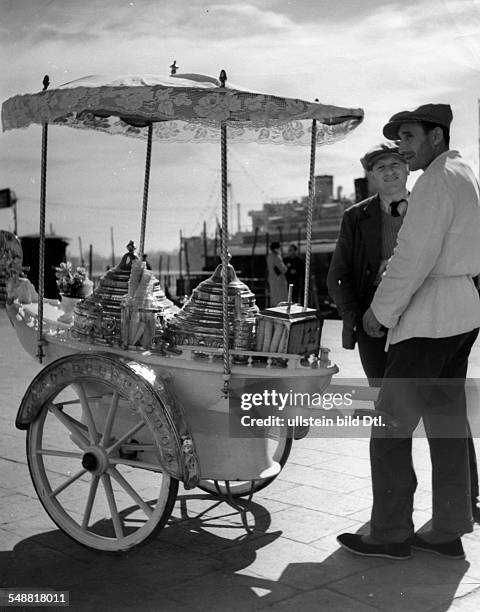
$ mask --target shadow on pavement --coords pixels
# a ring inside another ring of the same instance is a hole
[[[247,576],[237,576],[236,572],[249,566],[254,560],[258,549],[271,543],[281,535],[280,531],[269,533],[270,515],[263,506],[253,502],[249,506],[248,521],[252,533],[247,533],[236,511],[208,494],[179,496],[169,524],[156,538],[131,552],[122,554],[111,554],[93,551],[83,547],[58,530],[38,534],[17,543],[12,551],[0,551],[0,586],[5,588],[51,589],[70,592],[70,610],[166,610],[201,609],[210,585],[223,596],[232,597],[246,609],[255,609],[259,599],[251,587],[259,584],[266,590],[274,589],[277,584]],[[242,551],[229,555],[238,562],[226,565],[218,558],[232,550]],[[225,609],[223,602],[218,609]]]
[[[445,612],[450,609],[453,599],[468,593],[468,589],[463,593],[459,591],[459,587],[471,564],[463,560],[451,560],[416,550],[412,559],[402,561],[356,556],[340,548],[317,563],[290,563],[279,579],[282,584],[303,585],[302,592],[274,607],[279,610],[323,610],[343,612],[364,612],[378,610],[389,612]],[[364,534],[369,532],[368,522],[356,532]]]
[[[381,610],[387,612],[445,612],[450,609],[454,597],[458,595],[459,584],[469,568],[468,562],[443,560],[431,566],[429,557],[420,552],[414,559],[404,562],[355,558],[342,550],[337,550],[320,563],[290,563],[279,579],[283,584],[295,584],[303,586],[302,592],[275,606],[275,610],[297,611],[324,610],[342,612],[370,612]]]
[[[279,559],[281,569],[275,580],[262,577],[255,563],[258,554],[266,555],[266,569],[275,563],[275,541],[282,535],[281,531],[268,532],[271,522],[270,514],[264,507],[254,502],[249,505],[249,522],[251,533],[246,532],[237,514],[227,505],[208,495],[180,495],[170,522],[157,538],[130,553],[119,555],[100,553],[84,548],[57,530],[41,533],[18,543],[13,550],[0,552],[1,587],[48,589],[70,591],[70,610],[162,610],[255,610],[268,607],[280,610],[305,611],[322,609],[341,612],[363,612],[375,610],[423,612],[430,610],[447,611],[469,566],[468,562],[440,559],[419,551],[408,561],[394,561],[356,557],[341,549],[329,554],[318,550],[319,563],[295,563],[294,559]]]

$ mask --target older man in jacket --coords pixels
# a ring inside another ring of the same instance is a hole
[[[406,185],[408,170],[406,162],[400,154],[397,145],[386,142],[375,145],[360,160],[372,186],[378,191],[374,195],[352,206],[345,211],[335,249],[327,277],[328,290],[343,320],[342,337],[343,348],[353,349],[357,343],[363,370],[372,385],[377,387],[383,377],[386,361],[385,338],[372,338],[363,330],[362,317],[370,305],[388,260],[392,255],[407,207],[407,192]]]
[[[480,299],[472,278],[480,272],[480,189],[477,179],[458,153],[449,149],[449,129],[452,118],[451,106],[442,104],[427,104],[413,111],[403,111],[394,115],[384,127],[384,136],[399,143],[399,150],[405,157],[411,170],[424,170],[409,198],[409,211],[398,235],[397,246],[371,304],[363,318],[363,327],[371,337],[383,336],[382,327],[388,329],[388,357],[377,408],[391,415],[397,424],[396,429],[373,427],[370,449],[372,475],[373,503],[369,535],[343,534],[337,538],[340,544],[355,554],[400,559],[410,558],[412,547],[451,558],[464,558],[461,536],[472,531],[472,521],[467,437],[468,427],[464,386],[470,350],[477,337],[480,320]],[[416,478],[412,463],[412,434],[421,418],[424,422],[432,460],[432,529],[415,535],[412,516]]]

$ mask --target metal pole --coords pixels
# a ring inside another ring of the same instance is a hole
[[[229,272],[228,249],[227,247],[229,230],[228,223],[228,185],[227,158],[227,124],[225,120],[220,123],[221,131],[221,177],[222,211],[221,246],[222,276],[222,319],[223,341],[223,363],[224,367],[223,378],[224,381],[223,392],[226,399],[229,393],[229,385],[231,369],[230,364],[229,338],[228,288],[229,280],[228,276]],[[219,78],[221,84],[220,89],[225,91],[225,83],[227,79],[226,71],[221,70]]]
[[[145,169],[144,187],[142,211],[139,252],[141,257],[144,253],[146,224],[147,209],[148,207],[149,182],[151,163],[152,139],[153,133],[153,124],[149,122],[148,128],[147,145]]]
[[[44,288],[45,258],[45,232],[46,210],[46,188],[47,166],[48,125],[48,122],[42,122],[41,168],[40,201],[39,243],[39,267],[38,290],[38,317],[37,340],[37,358],[41,364],[45,355],[43,348],[45,342],[43,338],[43,310]],[[49,76],[45,75],[43,81],[43,91],[46,91],[49,85]]]
[[[46,209],[46,186],[47,164],[48,125],[48,124],[46,121],[42,125],[41,173],[40,198],[39,247],[39,267],[38,290],[38,317],[37,340],[37,358],[41,364],[45,355],[43,348],[44,344],[43,333],[43,310],[44,288],[45,258],[45,231]]]
[[[316,137],[316,119],[312,119],[312,126],[311,147],[310,156],[309,189],[308,203],[307,226],[306,246],[305,267],[305,275],[304,296],[303,307],[305,310],[308,306],[310,270],[311,250],[311,239],[313,215],[313,207],[315,192],[315,183],[314,179],[315,167]]]
[[[227,247],[228,235],[228,196],[227,167],[227,126],[225,121],[221,122],[221,162],[222,184],[222,220],[221,243],[222,277],[222,295],[223,349],[224,379],[223,394],[228,398],[229,388],[230,372],[229,333],[228,298],[228,286],[229,282],[228,277],[228,251]]]

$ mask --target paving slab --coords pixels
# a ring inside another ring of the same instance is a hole
[[[346,531],[356,531],[359,526],[358,522],[342,516],[338,516],[297,506],[291,506],[290,508],[283,510],[272,515],[271,522],[271,527],[282,531],[285,538],[306,544],[310,544],[329,535],[334,535]]]
[[[300,592],[293,587],[250,574],[246,575],[241,572],[229,573],[219,571],[208,576],[189,581],[183,590],[175,589],[167,589],[164,594],[182,604],[184,610],[197,610],[202,612],[208,610],[224,610],[230,612],[241,612],[247,610],[257,610],[267,608],[276,607],[275,604]]]
[[[365,604],[371,604],[388,611],[427,610],[435,602],[440,605],[449,604],[456,597],[462,597],[478,589],[480,585],[477,579],[469,575],[469,563],[460,560],[455,564],[450,560],[440,559],[432,569],[428,562],[431,555],[417,555],[407,563],[397,562],[394,567],[392,563],[383,567],[380,573],[373,568],[366,571],[360,575],[350,576],[330,584],[330,588],[354,597]]]

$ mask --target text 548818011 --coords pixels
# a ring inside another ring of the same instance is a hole
[[[4,606],[18,607],[33,606],[69,606],[69,591],[57,591],[33,589],[12,589],[4,588],[0,590],[0,608]]]

